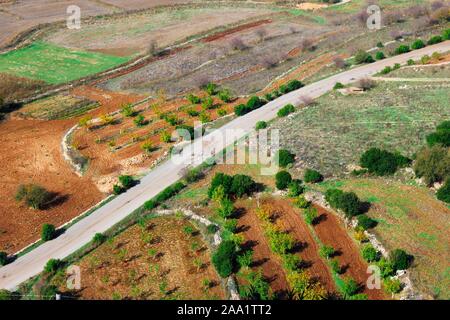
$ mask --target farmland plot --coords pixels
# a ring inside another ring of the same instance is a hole
[[[74,80],[94,74],[114,67],[127,61],[127,58],[113,56],[97,53],[93,53],[81,51],[71,50],[43,42],[36,42],[26,47],[0,55],[0,72],[3,72],[18,76],[44,81],[51,84],[58,84]]]
[[[318,99],[316,104],[302,109],[290,118],[276,121],[273,127],[280,129],[281,145],[295,153],[299,156],[298,167],[314,167],[329,175],[339,175],[348,171],[348,165],[358,163],[360,155],[370,147],[379,147],[398,151],[411,157],[424,143],[425,136],[434,129],[437,123],[450,117],[450,91],[447,83],[388,83],[380,82],[377,87],[364,94],[351,96],[343,96],[335,91]]]
[[[83,258],[77,264],[81,267],[82,280],[82,288],[79,293],[81,299],[189,299],[225,299],[225,292],[219,278],[210,262],[210,251],[202,236],[195,226],[182,218],[168,217],[149,218],[144,224],[133,226],[117,236],[109,240]],[[192,229],[192,235],[186,231]]]

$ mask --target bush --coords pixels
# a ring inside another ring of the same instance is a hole
[[[269,240],[269,244],[271,249],[275,254],[282,255],[286,254],[289,251],[293,249],[296,243],[295,239],[290,234],[277,231],[272,231],[267,233],[268,238]]]
[[[220,217],[225,219],[228,218],[234,214],[235,209],[232,201],[227,198],[225,198],[220,201],[220,205],[217,209],[217,213]]]
[[[407,62],[407,65],[410,66],[415,65],[415,61],[413,59],[409,59]]]
[[[448,179],[447,179],[443,186],[437,191],[436,195],[438,199],[444,202],[449,203],[450,203],[450,178]]]
[[[318,216],[317,208],[309,207],[305,209],[304,213],[305,217],[305,221],[310,225],[313,225],[315,221]]]
[[[215,224],[212,224],[208,225],[206,229],[208,234],[212,234],[217,233],[215,232],[219,229],[218,228]]]
[[[128,189],[132,187],[136,184],[136,182],[133,178],[132,176],[128,175],[120,175],[118,179],[123,188]]]
[[[195,130],[193,126],[185,125],[177,125],[175,128],[178,134],[178,135],[183,137],[183,139],[187,139],[194,140],[195,136]]]
[[[59,270],[64,264],[61,260],[57,259],[50,259],[46,264],[44,267],[44,272],[47,273],[52,274]]]
[[[335,251],[333,247],[332,246],[322,245],[319,250],[319,254],[324,258],[328,259],[332,257],[334,255]]]
[[[349,217],[355,216],[361,213],[361,203],[358,197],[355,193],[351,192],[344,192],[340,190],[336,189],[327,189],[325,196],[326,201],[335,209],[339,209],[343,211],[346,216]]]
[[[43,209],[44,205],[50,200],[51,194],[44,188],[38,185],[32,184],[25,185],[20,185],[16,193],[15,197],[17,201],[24,201],[27,206],[33,209],[39,210]]]
[[[303,87],[304,85],[303,83],[298,80],[295,79],[290,81],[287,84],[283,85],[280,86],[279,90],[282,94],[286,94],[293,91],[297,90]]]
[[[100,233],[96,233],[94,236],[92,241],[94,245],[99,245],[103,243],[107,238],[104,234]]]
[[[341,274],[343,270],[342,269],[340,265],[339,266],[339,261],[335,259],[334,259],[330,261],[330,265],[333,271],[334,272],[338,274]]]
[[[293,154],[287,150],[283,149],[281,149],[276,153],[275,158],[278,162],[279,166],[283,167],[284,168],[295,162],[295,154]]]
[[[365,51],[363,50],[358,50],[358,51],[356,54],[354,59],[356,64],[361,64],[366,63],[373,62],[373,59],[371,55]]]
[[[281,190],[285,190],[292,181],[292,177],[289,172],[285,171],[279,171],[276,175],[275,177],[276,181],[276,185],[277,189]]]
[[[384,279],[393,275],[394,275],[395,271],[393,266],[392,263],[384,258],[381,258],[377,264],[380,269],[380,273],[382,278]]]
[[[284,117],[294,112],[295,112],[295,107],[291,104],[289,104],[283,107],[279,110],[278,109],[277,116],[280,117]]]
[[[121,110],[121,114],[126,117],[133,117],[136,113],[133,106],[131,104],[127,104],[123,106]]]
[[[194,117],[195,117],[199,116],[200,112],[195,110],[195,109],[190,108],[190,110],[189,108],[186,112],[189,116]]]
[[[48,224],[44,224],[42,227],[41,234],[41,238],[44,242],[49,241],[55,238],[56,236],[56,229],[54,225]]]
[[[355,295],[359,290],[359,286],[357,282],[353,279],[351,278],[347,278],[343,283],[341,289],[343,294],[345,298],[348,298]]]
[[[391,72],[392,70],[393,69],[389,66],[387,66],[379,73],[383,74],[387,74]]]
[[[301,261],[300,257],[294,254],[285,254],[282,256],[282,260],[283,268],[289,272],[297,271],[300,267],[302,261]]]
[[[271,299],[270,285],[264,278],[261,271],[257,272],[252,271],[245,275],[246,283],[239,286],[239,293],[242,298],[250,300],[267,300]]]
[[[333,88],[333,90],[336,90],[345,88],[345,86],[340,82],[336,82]]]
[[[231,102],[232,99],[231,94],[229,90],[224,90],[220,91],[218,95],[221,100],[225,103],[227,103]]]
[[[233,176],[233,178],[230,191],[235,196],[239,198],[245,195],[250,195],[255,189],[256,185],[252,178],[246,175],[238,174]]]
[[[304,196],[300,196],[296,199],[295,204],[296,206],[302,209],[305,209],[309,207],[310,206],[310,202],[306,200]]]
[[[427,44],[430,45],[439,44],[437,43],[443,42],[443,38],[439,35],[437,35],[432,37],[428,40]]]
[[[218,108],[217,113],[219,117],[223,117],[223,116],[227,115],[227,111],[224,109],[219,109]]]
[[[0,266],[3,266],[7,264],[8,260],[8,256],[6,252],[0,251]]]
[[[379,261],[380,257],[380,254],[372,245],[368,244],[369,245],[365,245],[362,249],[362,257],[368,262],[372,262]]]
[[[134,124],[138,127],[141,127],[147,124],[149,122],[147,121],[146,121],[143,115],[140,115],[136,116],[134,120],[133,119]]]
[[[389,255],[390,262],[391,262],[394,269],[395,270],[407,270],[410,264],[410,258],[409,256],[404,250],[400,249],[394,249]]]
[[[360,227],[366,230],[373,228],[377,225],[377,222],[366,215],[362,214],[357,217],[358,225]]]
[[[387,292],[393,294],[399,293],[402,289],[402,285],[399,279],[385,279],[384,282],[384,286]]]
[[[207,97],[203,100],[202,105],[202,109],[205,110],[213,109],[214,107],[214,101],[212,97]]]
[[[187,169],[185,173],[183,174],[183,178],[188,184],[193,183],[203,178],[204,175],[201,169],[197,168],[193,168],[191,169]]]
[[[214,83],[211,82],[206,85],[205,90],[210,96],[214,95],[218,92],[217,91],[218,86]]]
[[[258,121],[256,124],[255,129],[257,130],[266,129],[268,125],[267,126],[267,122],[263,121]]]
[[[409,164],[411,160],[399,154],[394,154],[387,151],[376,148],[371,148],[362,154],[360,160],[360,164],[363,168],[367,168],[369,172],[381,176],[393,174],[396,172],[399,167],[403,167]]]
[[[396,55],[398,55],[410,52],[410,47],[407,45],[400,45],[400,46],[396,48],[394,52],[395,52]]]
[[[234,111],[237,116],[241,116],[246,114],[254,110],[259,108],[264,105],[264,101],[259,98],[260,97],[254,96],[248,100],[247,104],[241,104],[234,107]]]
[[[446,147],[450,147],[450,121],[444,121],[439,125],[437,126],[436,131],[426,136],[426,140],[428,145],[431,147],[437,144],[440,144]]]
[[[293,198],[297,197],[304,192],[304,188],[302,185],[300,180],[294,179],[288,186],[288,196]]]
[[[212,180],[211,181],[210,186],[208,190],[208,197],[211,199],[214,192],[219,186],[222,186],[225,196],[227,196],[231,194],[231,188],[233,181],[233,177],[229,175],[222,173],[216,173]]]
[[[192,104],[197,104],[201,103],[201,99],[197,96],[192,94],[190,94],[185,98]]]
[[[233,272],[236,252],[235,245],[232,241],[226,240],[221,242],[217,249],[214,253],[212,257],[212,262],[216,269],[219,275],[223,278],[228,277]]]
[[[375,56],[375,57],[376,60],[380,60],[385,59],[385,55],[382,51],[378,51]]]
[[[5,301],[12,300],[13,298],[13,294],[9,291],[4,289],[0,289],[0,301]]]
[[[431,147],[426,147],[421,150],[416,154],[416,158],[414,164],[414,170],[417,177],[422,177],[429,186],[436,182],[443,181],[448,177],[450,177],[450,153],[447,147],[438,144]]]
[[[443,40],[450,40],[450,29],[446,29],[445,31],[444,29],[442,36]]]
[[[236,219],[227,219],[224,224],[224,226],[225,230],[230,231],[228,232],[235,233],[237,230],[238,220]]]
[[[237,261],[240,268],[246,268],[250,267],[253,261],[253,254],[254,254],[253,250],[248,250],[244,252],[246,253],[241,253],[241,254],[237,256]]]
[[[322,181],[323,179],[323,177],[320,172],[317,171],[312,169],[306,169],[305,171],[303,180],[307,183],[317,183]]]
[[[426,45],[423,40],[419,39],[418,39],[412,43],[411,48],[414,50],[420,49],[425,47]]]

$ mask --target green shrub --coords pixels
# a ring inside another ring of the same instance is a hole
[[[443,181],[448,177],[450,177],[450,153],[447,147],[438,144],[431,147],[426,147],[422,149],[416,154],[416,158],[414,164],[414,170],[417,177],[423,178],[425,182],[429,185],[431,185],[436,182]]]
[[[41,235],[41,239],[44,241],[49,241],[55,238],[56,236],[56,229],[54,225],[49,224],[45,224],[42,226]]]
[[[246,250],[245,252],[238,255],[237,258],[238,266],[239,264],[240,268],[246,268],[250,267],[253,262],[253,254],[254,254],[253,250]]]
[[[450,40],[450,29],[447,29],[443,31],[442,39],[443,38],[445,40]]]
[[[317,209],[312,207],[307,207],[304,212],[305,220],[309,225],[313,225],[315,221],[318,216],[318,214]]]
[[[225,89],[225,90],[220,91],[218,95],[221,100],[225,103],[227,103],[231,102],[232,99],[230,91]]]
[[[127,104],[123,106],[121,110],[121,114],[126,117],[133,117],[136,113],[132,104]]]
[[[399,293],[402,289],[402,285],[399,279],[385,279],[384,282],[384,287],[388,293],[394,294]]]
[[[3,266],[7,264],[8,260],[8,256],[6,252],[0,251],[0,266]]]
[[[400,67],[402,66],[398,63],[396,63],[395,65],[394,63],[393,70],[395,70],[402,68]]]
[[[294,179],[288,186],[288,196],[292,198],[298,197],[298,196],[304,192],[304,188],[302,185],[301,181],[297,179]]]
[[[377,264],[380,269],[380,274],[383,279],[384,279],[393,275],[394,275],[395,271],[392,263],[384,258],[381,258]]]
[[[237,229],[238,224],[238,220],[236,219],[227,219],[224,224],[224,229],[232,233],[235,233]]]
[[[302,261],[301,261],[300,257],[294,254],[288,254],[290,253],[282,255],[282,262],[284,269],[288,271],[289,272],[297,271],[300,267]]]
[[[219,117],[223,117],[223,116],[227,115],[227,111],[224,109],[219,109],[218,108],[217,113]]]
[[[361,253],[363,258],[368,262],[372,262],[379,261],[381,256],[380,254],[372,245],[368,244],[367,243],[362,249]]]
[[[274,96],[270,93],[266,93],[264,96],[264,97],[267,101],[271,101],[274,100]]]
[[[212,224],[208,225],[206,229],[208,234],[212,234],[217,233],[215,232],[219,229],[218,228],[215,224]]]
[[[383,69],[382,69],[380,73],[383,74],[387,74],[391,72],[392,70],[393,69],[389,66],[387,66]]]
[[[380,41],[381,42],[377,42],[376,46],[379,48],[383,48],[384,46],[384,44]]]
[[[425,47],[426,45],[424,41],[420,39],[415,40],[412,44],[411,47],[413,50],[417,50]]]
[[[157,204],[154,200],[149,200],[144,203],[144,209],[147,210],[151,210],[157,207],[158,206],[158,202]]]
[[[353,279],[352,278],[348,278],[344,280],[341,289],[345,299],[353,296],[359,291],[359,286],[357,282]]]
[[[202,102],[202,109],[205,110],[213,109],[214,107],[214,102],[213,98],[209,96],[210,97],[206,97]]]
[[[235,209],[232,201],[227,198],[225,198],[220,201],[220,204],[216,211],[219,216],[225,219],[228,218],[234,214]]]
[[[94,236],[92,241],[94,245],[99,245],[103,243],[107,238],[104,234],[100,233],[96,233]]]
[[[409,59],[407,62],[407,65],[410,66],[415,65],[415,61],[413,59]]]
[[[292,181],[292,177],[289,172],[285,171],[279,171],[276,175],[275,177],[276,181],[276,185],[277,189],[281,190],[285,190]]]
[[[13,293],[9,291],[4,289],[0,289],[0,301],[5,301],[12,300],[13,298]]]
[[[363,168],[367,168],[369,172],[380,176],[389,175],[395,173],[399,167],[403,167],[409,164],[411,160],[399,154],[394,154],[390,152],[376,148],[371,148],[362,154],[360,160],[360,164]]]
[[[289,251],[293,249],[296,243],[295,239],[290,234],[277,231],[272,231],[267,233],[270,248],[275,254],[282,255],[286,254]]]
[[[339,209],[343,211],[346,216],[349,217],[355,216],[361,213],[361,203],[359,199],[355,193],[351,192],[344,192],[340,190],[336,189],[327,189],[325,196],[326,201],[335,209]]]
[[[436,194],[437,198],[442,201],[448,203],[450,203],[450,178],[448,179],[447,179],[443,186],[440,188],[439,189]]]
[[[44,272],[47,273],[52,274],[59,270],[60,268],[64,266],[64,262],[58,259],[50,259],[46,264],[44,267]]]
[[[240,296],[244,299],[251,300],[267,300],[271,299],[270,286],[268,282],[264,278],[261,271],[257,272],[252,271],[245,275],[246,283],[239,286],[239,292]]]
[[[258,121],[256,124],[255,129],[257,130],[266,129],[268,125],[267,126],[267,122],[263,121]]]
[[[222,186],[224,190],[224,194],[227,196],[231,194],[231,188],[233,181],[233,177],[229,175],[222,173],[216,173],[212,180],[211,181],[210,186],[208,190],[208,197],[211,199],[214,192],[219,186]]]
[[[139,115],[135,117],[133,121],[134,123],[137,127],[141,127],[147,124],[149,122],[147,121],[146,121],[143,115]]]
[[[408,269],[408,268],[410,264],[410,257],[404,250],[400,249],[394,249],[389,255],[389,259],[393,266],[394,270],[403,270]]]
[[[291,104],[289,104],[283,107],[279,110],[278,109],[277,116],[280,117],[284,117],[294,112],[295,112],[295,107]]]
[[[217,90],[218,86],[214,83],[211,82],[206,85],[205,90],[210,96],[213,95],[217,94]]]
[[[245,195],[250,195],[255,189],[256,185],[255,183],[250,176],[239,174],[235,174],[233,178],[230,191],[235,196],[239,198]]]
[[[295,161],[295,154],[292,153],[287,150],[283,149],[281,149],[276,153],[275,158],[278,162],[279,166],[285,168],[291,164],[293,164]]]
[[[214,253],[212,257],[212,262],[216,269],[219,275],[223,278],[228,277],[232,273],[234,268],[236,251],[234,241],[226,240],[221,242],[217,249]]]
[[[310,202],[306,200],[304,196],[302,195],[295,200],[295,205],[300,208],[303,209],[305,209],[309,207],[310,206]]]
[[[436,131],[426,136],[426,140],[428,145],[431,147],[437,144],[440,144],[446,147],[450,147],[450,121],[445,121],[436,127]]]
[[[290,81],[287,84],[283,85],[280,86],[279,91],[280,93],[285,94],[294,91],[303,87],[304,85],[303,83],[298,80],[295,79]]]
[[[336,82],[333,88],[333,90],[336,90],[345,88],[345,86],[340,82]]]
[[[25,185],[20,185],[17,190],[15,197],[17,201],[24,201],[27,206],[33,209],[39,210],[43,209],[44,205],[50,200],[51,194],[44,188],[38,185],[32,184]]]
[[[341,274],[343,270],[342,269],[340,265],[338,260],[336,259],[334,259],[330,261],[330,265],[333,271],[334,272],[338,274]]]
[[[197,96],[192,94],[190,94],[185,98],[192,104],[199,104],[201,103],[201,99]]]
[[[366,215],[362,214],[357,217],[358,225],[360,227],[366,230],[373,228],[376,226],[377,222]]]
[[[177,131],[178,135],[182,136],[185,140],[186,139],[190,138],[190,140],[194,140],[195,136],[195,130],[193,126],[191,126],[182,124],[176,126],[175,129]]]
[[[332,246],[322,245],[319,250],[319,254],[324,258],[328,259],[332,257],[334,255],[335,251],[333,247]]]
[[[382,51],[378,51],[375,56],[376,61],[377,60],[381,60],[386,58],[384,53]]]
[[[306,169],[305,171],[303,180],[307,183],[317,183],[323,181],[323,177],[321,173],[315,170],[311,169]]]
[[[187,109],[186,113],[190,116],[192,117],[196,117],[199,116],[200,112],[195,110],[196,109],[189,108],[191,109]]]
[[[134,186],[136,182],[133,178],[132,176],[128,175],[122,175],[118,177],[118,179],[123,188],[128,189]]]
[[[373,58],[370,54],[363,50],[358,50],[358,51],[356,54],[354,59],[356,64],[360,64],[373,62]]]
[[[259,108],[264,105],[264,101],[258,97],[256,96],[252,96],[247,102],[247,104],[242,104],[235,106],[234,111],[237,116],[241,116],[246,114],[254,110]]]
[[[203,178],[204,176],[204,175],[203,171],[199,168],[191,168],[193,169],[188,169],[183,176],[183,178],[188,184],[193,183]]]
[[[397,55],[406,53],[410,52],[410,47],[407,45],[401,45],[395,49],[395,54]]]
[[[432,37],[428,40],[427,44],[429,45],[433,45],[438,43],[443,42],[443,40],[442,36],[438,35]]]

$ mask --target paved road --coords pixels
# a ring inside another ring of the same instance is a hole
[[[19,284],[40,273],[47,261],[52,258],[63,259],[90,241],[97,232],[104,232],[123,219],[149,199],[155,196],[166,187],[179,180],[182,171],[188,164],[177,164],[171,161],[167,161],[152,171],[141,180],[140,184],[100,208],[90,215],[74,225],[58,238],[44,244],[8,265],[0,268],[0,287],[11,290],[16,288]],[[257,121],[262,120],[267,121],[273,119],[280,108],[289,103],[297,103],[300,97],[305,96],[315,98],[331,90],[336,82],[347,84],[361,78],[370,76],[387,66],[391,66],[397,63],[404,63],[409,59],[418,59],[426,54],[430,55],[434,52],[443,52],[450,51],[450,40],[440,44],[428,47],[402,55],[390,58],[371,64],[355,68],[317,82],[283,96],[244,116],[237,118],[203,139],[192,143],[196,148],[203,144],[203,154],[197,153],[192,157],[187,151],[181,153],[180,157],[191,158],[197,163],[201,163],[205,159],[209,158],[212,153],[220,152],[223,148],[222,134],[228,129],[239,130],[242,137],[252,131]]]

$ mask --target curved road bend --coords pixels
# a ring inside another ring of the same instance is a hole
[[[71,227],[63,234],[54,240],[47,242],[19,258],[10,264],[0,268],[0,288],[13,290],[21,283],[41,272],[47,261],[52,258],[63,259],[90,241],[96,233],[105,231],[122,220],[148,200],[156,195],[168,186],[180,179],[181,171],[189,164],[177,164],[171,161],[167,161],[153,170],[141,180],[139,184],[97,210]],[[239,129],[242,137],[252,131],[257,121],[263,120],[267,121],[273,119],[279,109],[289,103],[296,103],[300,97],[307,96],[317,98],[333,88],[336,82],[347,84],[361,78],[373,75],[387,66],[392,66],[396,63],[404,64],[409,59],[419,59],[426,54],[430,55],[434,52],[445,52],[450,51],[450,40],[442,43],[359,67],[341,73],[309,85],[281,97],[252,112],[237,118],[204,138],[193,143],[194,147],[203,142],[204,150],[203,155],[195,153],[195,163],[201,163],[203,159],[209,158],[213,153],[219,152],[223,149],[222,134],[228,129]],[[181,156],[191,158],[190,154],[184,151]]]

